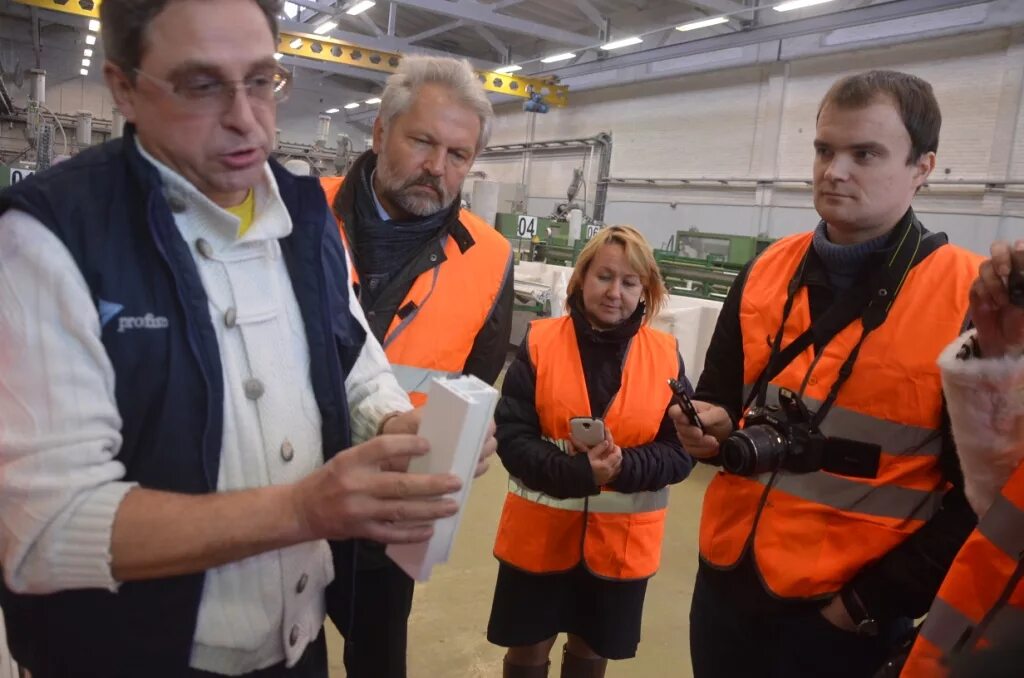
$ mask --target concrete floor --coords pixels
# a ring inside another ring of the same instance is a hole
[[[500,678],[503,649],[489,644],[485,637],[497,568],[492,552],[495,531],[506,490],[508,475],[497,460],[486,475],[475,481],[450,560],[446,565],[436,568],[430,581],[417,587],[409,628],[409,678]],[[691,677],[688,637],[688,614],[697,564],[697,537],[702,497],[714,470],[700,465],[686,481],[672,488],[661,569],[649,584],[645,605],[642,638],[636,659],[609,663],[607,678]],[[341,661],[341,638],[327,623],[332,678],[345,676]],[[563,635],[554,648],[551,676],[557,676]]]

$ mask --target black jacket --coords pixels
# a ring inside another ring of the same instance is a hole
[[[569,456],[552,443],[542,439],[535,401],[536,372],[529,355],[528,332],[505,376],[501,398],[496,410],[498,454],[509,473],[528,487],[557,498],[583,497],[598,494],[601,488],[596,484],[586,455]],[[622,367],[630,339],[635,335],[643,319],[642,307],[621,326],[607,331],[593,330],[580,311],[578,302],[574,299],[570,305],[592,413],[603,413],[621,384]],[[655,438],[645,445],[623,449],[623,460],[619,476],[609,486],[618,492],[654,491],[687,478],[693,464],[692,460],[682,449],[667,413]],[[679,380],[687,384],[683,363],[679,360]]]
[[[963,481],[947,417],[944,411],[942,429],[943,449],[939,463],[944,476],[954,486],[945,495],[940,511],[909,538],[878,561],[863,568],[850,584],[873,618],[919,617],[927,612],[956,554],[976,524],[976,517],[967,502],[963,490]],[[717,404],[725,408],[734,422],[739,420],[742,409],[744,357],[739,313],[740,303],[752,261],[738,275],[723,305],[706,357],[705,366],[696,391],[696,399]],[[703,569],[708,576],[740,598],[771,605],[773,601],[756,576],[750,576],[750,551],[736,570],[718,571],[704,564]],[[812,320],[821,316],[832,303],[836,296],[822,262],[811,247],[805,276]],[[893,250],[889,247],[872,255],[865,267],[880,267]]]

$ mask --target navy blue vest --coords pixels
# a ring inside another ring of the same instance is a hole
[[[117,317],[102,327],[102,340],[116,375],[116,402],[123,421],[123,444],[117,458],[127,467],[126,479],[152,489],[195,494],[215,491],[221,454],[223,389],[219,350],[207,300],[189,248],[176,227],[156,169],[139,154],[129,125],[124,138],[95,147],[0,193],[0,213],[13,208],[34,215],[65,244],[82,273],[102,317],[108,303],[124,306],[118,317],[144,318],[150,313],[159,327],[120,333]],[[7,619],[8,639],[15,659],[37,678],[64,676],[180,676],[188,665],[204,578],[201,574],[122,584],[116,595],[102,590],[77,590],[42,596],[16,595],[0,583],[0,604]],[[347,272],[338,231],[316,178],[296,178],[271,160],[271,167],[295,228],[280,244],[304,323],[309,346],[312,385],[322,418],[323,458],[327,459],[350,445],[349,414],[343,381],[364,343],[365,333],[349,312]],[[329,608],[337,608],[338,592],[328,589]]]

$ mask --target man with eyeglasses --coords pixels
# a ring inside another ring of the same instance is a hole
[[[327,676],[324,612],[352,581],[332,583],[334,540],[364,537],[383,542],[418,542],[430,537],[433,521],[457,510],[445,496],[460,485],[454,476],[403,474],[410,457],[426,453],[426,442],[412,435],[378,435],[415,429],[410,401],[396,381],[348,283],[344,251],[323,194],[314,179],[294,177],[268,157],[274,135],[276,104],[288,94],[289,76],[274,60],[279,2],[265,0],[104,0],[101,10],[108,86],[129,123],[123,138],[89,150],[0,194],[0,560],[4,577],[0,596],[14,658],[37,678],[68,676]]]

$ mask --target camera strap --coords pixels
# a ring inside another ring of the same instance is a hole
[[[841,293],[825,313],[805,331],[784,348],[781,347],[784,328],[797,294],[804,283],[805,268],[810,251],[810,245],[787,288],[787,296],[779,328],[773,340],[769,360],[759,376],[744,405],[744,413],[755,401],[760,408],[765,406],[769,382],[784,370],[796,357],[813,344],[824,347],[841,331],[858,318],[862,320],[862,333],[850,354],[844,362],[826,400],[814,416],[812,424],[818,427],[836,400],[839,390],[851,374],[863,342],[872,331],[883,324],[910,270],[934,251],[949,241],[945,233],[928,233],[911,211],[887,265],[876,270],[862,281]]]

